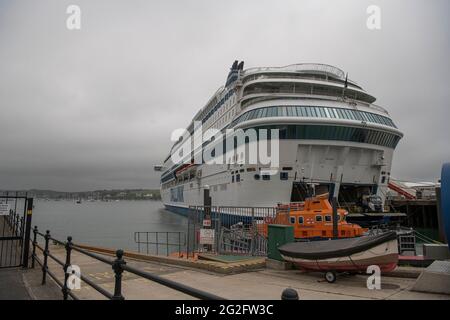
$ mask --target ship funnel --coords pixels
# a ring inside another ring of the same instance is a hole
[[[228,86],[237,79],[238,75],[238,71],[241,66],[243,67],[243,62],[241,62],[238,66],[239,61],[237,60],[235,60],[227,77],[227,80],[225,86]]]

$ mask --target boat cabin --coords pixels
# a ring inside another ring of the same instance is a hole
[[[273,224],[292,225],[294,228],[294,237],[297,239],[333,238],[333,209],[328,199],[328,194],[306,199],[305,203],[298,203],[278,206],[275,218],[271,219],[266,219],[263,233],[267,234],[267,228],[268,224]],[[356,224],[346,222],[347,211],[343,209],[338,209],[338,238],[350,238],[360,236],[367,230]]]

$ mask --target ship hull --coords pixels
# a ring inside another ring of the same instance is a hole
[[[263,180],[260,172],[267,168],[256,165],[225,164],[199,165],[195,167],[196,173],[201,172],[201,176],[161,189],[162,201],[168,210],[181,214],[186,215],[190,206],[201,206],[204,202],[203,195],[204,186],[209,186],[213,206],[258,207],[274,207],[278,204],[305,200],[300,198],[295,198],[296,194],[304,191],[306,184],[316,183],[316,194],[328,192],[337,196],[341,188],[366,190],[371,193],[375,193],[384,199],[387,189],[387,180],[382,179],[379,168],[370,160],[378,158],[378,154],[383,154],[385,158],[385,165],[383,170],[389,171],[393,149],[355,143],[321,142],[298,140],[280,141],[280,153],[279,166],[275,169],[267,180]],[[239,175],[239,181],[236,181],[237,171]],[[340,156],[345,152],[346,157]],[[283,180],[281,174],[285,175]]]

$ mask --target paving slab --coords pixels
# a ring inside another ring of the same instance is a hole
[[[146,261],[135,260],[126,258],[127,264],[160,276],[225,298],[242,300],[251,299],[280,299],[281,293],[285,288],[290,287],[298,291],[301,299],[330,300],[349,299],[353,300],[364,299],[443,299],[450,300],[450,296],[415,292],[410,291],[416,279],[391,276],[387,277],[382,277],[381,290],[368,290],[366,283],[368,277],[364,275],[346,276],[339,276],[336,283],[330,284],[323,280],[323,275],[319,273],[307,273],[297,270],[280,270],[264,269],[234,274],[225,274],[182,266]],[[187,295],[124,271],[123,278],[123,294],[126,299],[193,299]],[[110,266],[73,251],[72,262],[80,266],[82,274],[112,293],[114,286],[114,274]],[[73,292],[81,299],[104,299],[104,297],[83,282],[82,288]],[[64,275],[61,267],[49,259],[49,266],[51,270],[59,269],[54,272],[62,280]],[[64,261],[64,248],[57,246],[52,246],[50,251]]]
[[[31,300],[31,297],[27,290],[24,281],[23,283],[22,272],[20,268],[10,268],[6,269],[0,269],[0,300]]]

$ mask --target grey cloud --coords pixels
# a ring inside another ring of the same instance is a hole
[[[223,82],[233,59],[246,60],[246,66],[279,66],[302,62],[317,62],[333,64],[349,72],[349,76],[378,98],[378,103],[388,109],[405,136],[396,150],[392,174],[396,177],[414,180],[434,180],[438,178],[441,164],[450,160],[449,97],[449,43],[448,0],[436,0],[432,4],[421,0],[405,1],[311,1],[139,1],[0,1],[0,189],[43,188],[70,190],[123,187],[158,187],[158,175],[152,171],[152,165],[161,162],[170,148],[170,134],[173,129],[184,127]],[[77,3],[82,9],[82,31],[69,31],[65,28],[66,6]],[[366,28],[366,7],[371,4],[380,5],[382,12],[382,30],[372,32]]]

